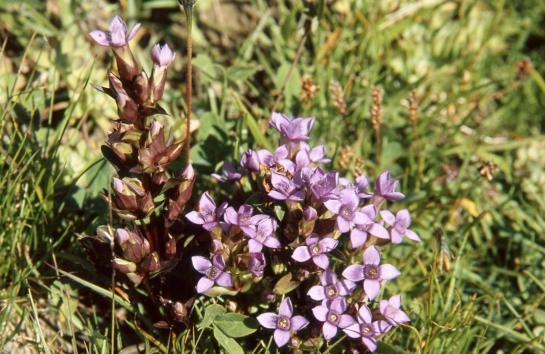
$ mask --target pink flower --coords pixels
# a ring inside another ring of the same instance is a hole
[[[307,326],[309,322],[302,316],[297,315],[293,317],[293,307],[290,298],[285,298],[280,305],[278,314],[270,312],[264,313],[257,316],[258,322],[264,327],[270,329],[274,329],[274,340],[277,346],[281,347],[287,344],[290,338],[292,333],[297,332]]]
[[[312,259],[317,266],[323,269],[327,269],[329,265],[329,260],[326,254],[336,248],[338,244],[338,241],[329,237],[321,238],[315,234],[307,237],[305,240],[306,245],[298,247],[293,251],[292,258],[295,260],[302,263]]]
[[[128,43],[135,35],[141,24],[137,23],[128,31],[126,23],[119,16],[115,16],[111,22],[109,26],[109,32],[99,31],[101,30],[95,30],[89,33],[89,34],[94,41],[100,45],[104,46],[113,47],[122,47],[128,45]]]
[[[199,281],[196,288],[198,293],[203,293],[210,289],[215,284],[227,288],[232,287],[232,282],[231,275],[224,271],[225,265],[222,255],[216,255],[212,258],[212,262],[201,256],[196,256],[192,257],[192,263],[195,270],[204,275]]]

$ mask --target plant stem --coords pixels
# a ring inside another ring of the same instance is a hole
[[[186,121],[186,129],[184,153],[184,160],[186,164],[189,164],[190,151],[191,135],[190,125],[192,108],[192,51],[193,47],[192,40],[192,28],[193,6],[194,5],[192,1],[188,1],[187,3],[184,2],[183,8],[186,15],[187,31],[187,65],[186,72],[187,70],[186,93],[187,110]]]

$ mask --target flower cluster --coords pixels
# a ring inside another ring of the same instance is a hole
[[[109,88],[98,88],[116,100],[119,115],[102,150],[104,155],[115,168],[117,176],[113,178],[111,195],[105,198],[110,204],[112,209],[120,219],[120,224],[131,225],[114,229],[110,226],[99,227],[94,243],[114,243],[113,267],[125,275],[136,286],[145,281],[150,291],[157,287],[149,282],[155,276],[173,268],[181,257],[176,242],[182,237],[180,220],[186,204],[191,198],[195,177],[192,166],[188,164],[181,173],[172,172],[169,167],[181,154],[184,141],[174,141],[165,130],[156,115],[165,113],[158,104],[163,94],[168,67],[175,58],[174,52],[166,45],[157,44],[151,49],[152,70],[150,75],[141,69],[128,44],[136,35],[140,27],[138,23],[129,30],[122,19],[116,16],[110,24],[108,32],[96,30],[88,34],[94,42],[112,49],[116,62],[116,69],[108,72]],[[219,273],[214,279],[217,284],[229,285]],[[198,269],[204,269],[205,264],[199,263]],[[165,296],[166,290],[161,288],[161,296]],[[160,297],[150,294],[156,301]]]
[[[408,315],[400,309],[401,299],[399,294],[376,302],[385,283],[398,277],[401,272],[393,265],[382,261],[381,248],[389,244],[399,244],[405,238],[420,242],[417,234],[409,229],[411,222],[408,210],[402,209],[395,214],[385,208],[391,202],[403,199],[404,195],[397,190],[398,184],[387,171],[379,175],[371,192],[367,176],[357,176],[353,182],[341,177],[337,171],[328,171],[322,166],[330,161],[325,156],[325,146],[312,147],[308,144],[310,131],[314,123],[314,118],[291,118],[280,113],[273,113],[269,123],[280,135],[281,145],[275,150],[248,150],[241,156],[239,169],[225,161],[222,173],[212,175],[220,183],[226,183],[239,189],[236,195],[245,195],[238,204],[235,198],[218,206],[209,193],[203,193],[197,210],[185,214],[188,220],[203,227],[208,232],[210,244],[210,259],[198,255],[192,258],[195,270],[203,275],[196,286],[197,292],[211,295],[219,293],[234,295],[248,293],[256,296],[244,298],[247,303],[238,304],[246,309],[267,306],[262,299],[273,301],[278,296],[283,296],[278,313],[266,312],[258,315],[257,320],[265,329],[274,329],[274,339],[279,348],[291,341],[294,347],[303,347],[309,343],[316,343],[317,332],[328,342],[342,330],[350,340],[347,345],[356,349],[375,351],[377,339],[399,324],[409,321]]]

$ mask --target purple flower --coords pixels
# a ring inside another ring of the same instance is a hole
[[[325,145],[320,145],[311,149],[307,146],[302,148],[296,155],[296,162],[299,167],[305,167],[311,164],[326,163],[330,162],[330,159],[324,158],[325,154]]]
[[[400,274],[399,270],[391,264],[384,264],[380,265],[380,254],[375,246],[371,246],[364,251],[363,258],[363,265],[357,264],[348,266],[342,273],[344,277],[352,281],[357,282],[363,280],[363,284],[364,290],[368,298],[372,300],[377,296],[380,290],[380,282],[383,280],[390,280],[399,276]]]
[[[332,171],[325,173],[320,169],[316,168],[310,178],[309,183],[311,191],[315,198],[321,201],[325,201],[331,199],[337,199],[337,194],[338,174],[336,171]]]
[[[313,262],[319,267],[323,269],[327,269],[329,265],[329,260],[326,254],[336,248],[338,244],[338,241],[332,238],[328,237],[321,239],[317,234],[308,236],[305,240],[305,245],[296,248],[291,257],[298,262],[305,262],[312,258]]]
[[[196,224],[201,225],[208,231],[210,231],[219,225],[219,220],[227,207],[227,203],[224,203],[217,207],[214,201],[206,191],[201,197],[199,202],[198,211],[193,211],[185,215],[192,223]]]
[[[337,329],[339,328],[343,329],[355,323],[354,317],[343,313],[347,310],[347,304],[346,299],[338,297],[321,305],[314,307],[312,311],[316,319],[324,323],[322,329],[324,337],[327,342],[337,334]]]
[[[264,313],[257,316],[257,319],[262,326],[269,329],[274,329],[274,339],[277,346],[281,347],[287,344],[290,339],[292,333],[300,330],[307,326],[309,322],[304,317],[299,315],[293,316],[293,307],[290,298],[285,298],[281,303],[277,314],[270,312]]]
[[[247,204],[243,204],[237,211],[232,207],[227,208],[225,211],[224,218],[225,222],[231,225],[235,225],[239,227],[244,233],[248,235],[255,234],[255,228],[258,222],[266,218],[270,218],[266,215],[262,214],[253,215],[253,207]]]
[[[329,200],[324,203],[326,207],[337,215],[336,223],[339,230],[342,233],[348,232],[353,225],[357,224],[361,224],[366,220],[363,214],[357,210],[359,199],[354,190],[350,189],[346,189],[340,192],[340,199],[333,199]]]
[[[215,284],[216,284],[222,287],[228,288],[232,287],[232,282],[231,275],[224,271],[225,265],[222,255],[216,255],[212,258],[212,262],[201,256],[196,256],[192,257],[192,262],[194,269],[205,276],[198,281],[196,289],[199,294],[207,291]]]
[[[259,277],[263,276],[265,265],[266,267],[266,261],[265,256],[262,252],[258,252],[256,253],[251,253],[250,256],[249,269],[252,274],[257,277]]]
[[[370,198],[374,195],[373,194],[368,192],[369,182],[366,176],[358,176],[356,179],[355,185],[358,195],[359,199],[365,199]]]
[[[268,193],[269,197],[278,200],[283,200],[300,201],[304,200],[305,196],[305,192],[299,189],[293,181],[287,177],[276,172],[272,172],[271,177],[271,182],[273,189]]]
[[[411,225],[411,219],[409,211],[406,208],[397,212],[395,216],[391,211],[385,210],[381,211],[380,214],[382,218],[387,224],[391,226],[390,232],[391,240],[392,244],[400,244],[404,236],[414,241],[420,242],[421,240],[419,236],[413,231],[407,228]]]
[[[296,118],[292,120],[285,115],[277,112],[273,112],[269,124],[278,131],[286,142],[293,143],[303,142],[308,140],[310,131],[314,123],[314,118]]]
[[[277,169],[283,170],[289,172],[290,174],[294,174],[296,166],[289,158],[289,151],[287,145],[280,145],[270,157],[268,161],[268,167],[276,166]]]
[[[232,164],[226,161],[225,161],[222,168],[222,175],[216,174],[215,173],[211,175],[213,178],[220,182],[234,182],[240,180],[240,179],[242,175],[238,172],[236,170]]]
[[[241,167],[253,172],[259,172],[260,168],[260,160],[258,154],[253,150],[247,150],[242,156],[240,162]]]
[[[303,213],[303,217],[305,221],[313,221],[317,219],[318,217],[318,215],[316,209],[310,206],[308,206],[304,209]]]
[[[169,65],[175,58],[176,54],[169,48],[168,44],[161,45],[158,43],[152,47],[151,54],[153,63],[157,66],[165,67]]]
[[[95,30],[89,33],[89,34],[94,41],[100,45],[105,46],[112,47],[116,48],[126,46],[128,43],[135,35],[140,26],[140,23],[136,23],[129,32],[126,24],[120,16],[115,16],[111,22],[109,26],[109,32],[99,31],[101,30]]]
[[[376,209],[374,205],[370,204],[362,208],[361,211],[364,216],[364,222],[355,226],[352,230],[350,235],[350,239],[352,248],[356,248],[362,246],[367,240],[369,234],[382,239],[388,239],[389,235],[388,231],[379,223],[375,222],[376,213]]]
[[[399,192],[396,192],[399,182],[390,178],[390,171],[385,171],[376,179],[374,195],[386,199],[396,201],[403,199],[405,195]]]
[[[406,313],[400,309],[401,303],[401,297],[399,294],[393,296],[388,300],[380,300],[379,306],[380,312],[385,319],[387,324],[383,330],[384,333],[390,330],[392,326],[396,326],[402,323],[408,322],[411,320]]]
[[[380,321],[372,321],[372,314],[369,308],[365,305],[361,305],[358,311],[357,319],[358,323],[355,323],[348,327],[342,330],[350,337],[353,338],[361,338],[363,344],[367,347],[370,352],[374,352],[377,347],[375,336],[379,335],[381,334],[380,327]]]
[[[320,278],[320,285],[316,285],[310,288],[307,293],[313,300],[320,301],[324,301],[332,300],[339,297],[349,295],[353,291],[355,284],[348,280],[338,280],[337,275],[332,269],[327,269],[321,273]]]
[[[280,248],[281,245],[277,238],[274,237],[274,233],[277,225],[275,221],[268,217],[261,220],[254,228],[250,228],[248,234],[250,238],[248,242],[249,251],[253,253],[260,252],[264,246],[271,248]]]

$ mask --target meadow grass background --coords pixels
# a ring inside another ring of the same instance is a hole
[[[198,0],[194,27],[195,57],[194,116],[199,125],[191,155],[199,174],[198,191],[214,188],[209,175],[224,159],[233,160],[247,147],[266,147],[272,137],[256,134],[265,124],[273,108],[291,115],[316,117],[313,143],[326,142],[333,166],[349,176],[362,167],[371,178],[386,168],[401,179],[402,189],[408,196],[401,204],[412,212],[415,230],[423,237],[419,245],[405,243],[388,251],[404,275],[387,286],[390,293],[402,292],[404,305],[413,322],[386,337],[379,353],[545,353],[545,79],[545,3],[539,0],[299,1],[238,1]],[[177,136],[183,133],[185,21],[174,0],[71,1],[67,0],[2,0],[0,6],[0,349],[6,353],[57,352],[101,353],[116,352],[190,352],[198,345],[212,353],[219,350],[207,329],[192,328],[179,334],[156,329],[146,319],[146,301],[127,301],[125,294],[131,291],[118,285],[113,309],[110,274],[94,264],[77,239],[109,220],[110,214],[100,196],[107,188],[112,171],[101,157],[100,147],[116,114],[114,101],[93,89],[90,84],[105,84],[112,57],[107,50],[91,43],[86,33],[95,28],[105,28],[116,13],[130,22],[141,21],[144,27],[132,44],[137,57],[150,68],[149,50],[156,41],[166,41],[178,54],[170,70],[163,106],[171,114],[165,121]],[[373,87],[380,86],[383,94],[380,156],[370,114]],[[247,352],[275,350],[262,342]],[[132,298],[144,299],[144,290],[138,289]],[[487,168],[493,171],[491,180],[485,178]],[[197,324],[201,315],[196,310],[193,316]]]

